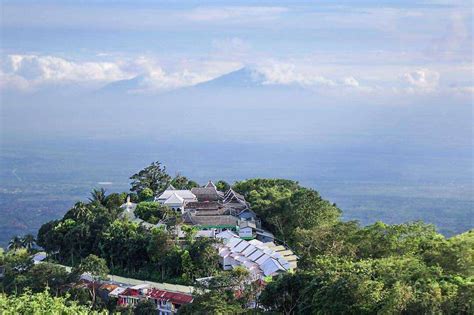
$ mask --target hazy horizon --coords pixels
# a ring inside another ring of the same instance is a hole
[[[435,224],[442,233],[452,235],[473,227],[473,125],[472,4],[466,1],[342,1],[337,4],[325,1],[189,1],[177,3],[172,1],[5,1],[1,2],[0,111],[0,199],[1,245],[13,234],[33,233],[43,222],[61,216],[76,200],[85,199],[91,189],[102,185],[111,191],[127,190],[129,176],[152,161],[161,160],[174,173],[179,172],[202,183],[209,179],[234,181],[252,177],[276,177],[293,179],[315,189],[342,208],[345,219],[357,219],[366,224],[379,220],[395,223],[419,219]]]

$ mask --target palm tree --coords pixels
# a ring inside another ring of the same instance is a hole
[[[102,205],[105,206],[106,204],[106,190],[103,188],[99,188],[101,189],[93,189],[91,193],[91,197],[89,199],[90,202],[97,202]]]
[[[32,234],[28,234],[23,237],[22,242],[23,247],[25,247],[30,253],[32,249],[33,249],[36,244],[36,240],[34,236]]]
[[[9,242],[7,248],[9,250],[16,250],[23,247],[23,243],[21,238],[18,236],[14,236]]]
[[[90,217],[91,213],[90,209],[89,208],[86,203],[80,202],[76,202],[76,203],[73,208],[74,208],[74,213],[77,219],[87,219]]]

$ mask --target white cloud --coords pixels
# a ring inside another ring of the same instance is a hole
[[[212,79],[247,65],[264,75],[265,84],[299,85],[323,93],[373,95],[390,98],[396,95],[405,95],[436,93],[463,95],[472,94],[472,82],[469,78],[472,71],[472,65],[438,65],[432,64],[425,67],[408,67],[401,64],[383,64],[368,65],[364,63],[347,65],[342,61],[338,63],[331,59],[327,60],[321,55],[301,58],[283,59],[270,59],[260,55],[249,61],[239,55],[219,56],[212,54],[206,57],[164,61],[153,55],[125,56],[118,54],[104,54],[99,57],[93,55],[90,60],[82,61],[65,59],[57,56],[27,55],[14,54],[6,56],[1,60],[0,75],[0,87],[19,90],[38,90],[49,85],[72,85],[88,87],[95,89],[111,82],[138,77],[132,92],[137,93],[149,93],[189,86]],[[237,38],[232,38],[223,45],[246,45]]]
[[[417,70],[410,72],[405,73],[403,76],[406,82],[410,85],[409,90],[415,92],[432,92],[437,88],[439,84],[440,74],[435,71],[427,69],[417,69]]]
[[[273,61],[269,61],[257,66],[257,69],[264,74],[267,79],[267,84],[298,84],[308,86],[318,85],[327,86],[334,86],[337,84],[332,80],[327,78],[316,73],[306,73],[299,70],[295,64],[282,62]]]
[[[23,90],[34,90],[50,84],[77,84],[89,86],[100,86],[107,83],[131,78],[141,75],[143,79],[138,91],[145,91],[171,89],[183,86],[192,85],[210,79],[210,76],[203,75],[184,69],[170,73],[166,72],[154,59],[142,56],[129,60],[103,61],[92,61],[82,62],[67,60],[59,57],[51,56],[27,55],[9,55],[1,62],[1,88],[11,88]]]
[[[5,60],[2,60],[2,86],[16,86],[22,89],[29,88],[48,83],[62,83],[79,82],[83,83],[106,82],[124,79],[130,76],[121,69],[117,64],[110,62],[75,62],[66,60],[62,58],[51,56],[23,55],[8,55]]]
[[[359,87],[360,84],[359,83],[355,78],[351,76],[352,77],[347,77],[343,79],[343,83],[345,86],[354,87]]]
[[[282,7],[274,7],[270,6],[268,7],[258,6],[231,6],[227,7],[200,7],[182,15],[186,18],[193,21],[205,22],[224,21],[231,21],[233,22],[245,20],[271,20],[276,18],[289,9]]]

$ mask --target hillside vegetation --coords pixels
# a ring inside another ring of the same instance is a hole
[[[122,218],[120,205],[125,202],[127,193],[107,195],[104,190],[95,190],[88,203],[77,203],[61,219],[45,223],[38,232],[37,243],[56,261],[65,265],[78,266],[92,255],[101,257],[112,273],[144,279],[194,285],[197,278],[213,277],[214,282],[197,295],[194,302],[179,310],[184,314],[241,313],[248,312],[249,301],[258,299],[252,309],[262,313],[307,314],[466,314],[474,312],[474,230],[447,239],[436,231],[434,226],[419,222],[391,225],[379,222],[362,228],[356,221],[341,221],[342,211],[334,204],[321,198],[317,191],[300,186],[296,181],[280,179],[251,179],[234,183],[232,188],[244,196],[261,220],[263,226],[274,234],[278,242],[291,248],[299,258],[297,270],[275,277],[263,287],[256,288],[243,285],[244,270],[225,272],[220,269],[213,239],[194,237],[195,230],[190,227],[184,230],[186,237],[178,240],[172,232],[181,221],[180,215],[149,203],[149,199],[171,184],[182,189],[195,187],[196,183],[183,176],[170,177],[158,162],[132,176],[132,200],[141,201],[140,218],[155,224],[157,219],[165,220],[167,228],[148,228]],[[11,308],[13,299],[23,299],[18,294],[43,291],[49,285],[51,295],[62,295],[60,283],[55,284],[47,279],[61,272],[57,270],[39,271],[37,266],[25,265],[26,258],[16,249],[10,249],[6,254],[2,254],[0,264],[5,266],[5,276],[2,283],[3,289],[9,296],[0,298],[0,306]],[[87,304],[97,311],[107,309],[99,301]],[[232,288],[243,286],[237,295],[232,293]],[[228,183],[220,181],[218,187],[229,187]]]

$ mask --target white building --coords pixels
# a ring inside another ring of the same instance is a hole
[[[183,212],[185,204],[189,202],[193,202],[197,201],[196,196],[189,190],[178,190],[171,186],[156,198],[155,196],[155,201],[167,206],[174,210],[178,210]]]
[[[273,276],[280,273],[289,271],[297,267],[297,258],[291,250],[287,250],[285,247],[276,245],[273,243],[266,243],[256,240],[247,241],[230,232],[226,231],[215,235],[223,240],[223,244],[217,245],[220,258],[220,263],[224,270],[230,270],[238,266],[243,266],[249,271],[253,279],[262,279],[268,276]]]
[[[254,222],[248,221],[244,221],[240,223],[239,228],[239,237],[245,239],[254,239],[256,236],[256,226]]]

